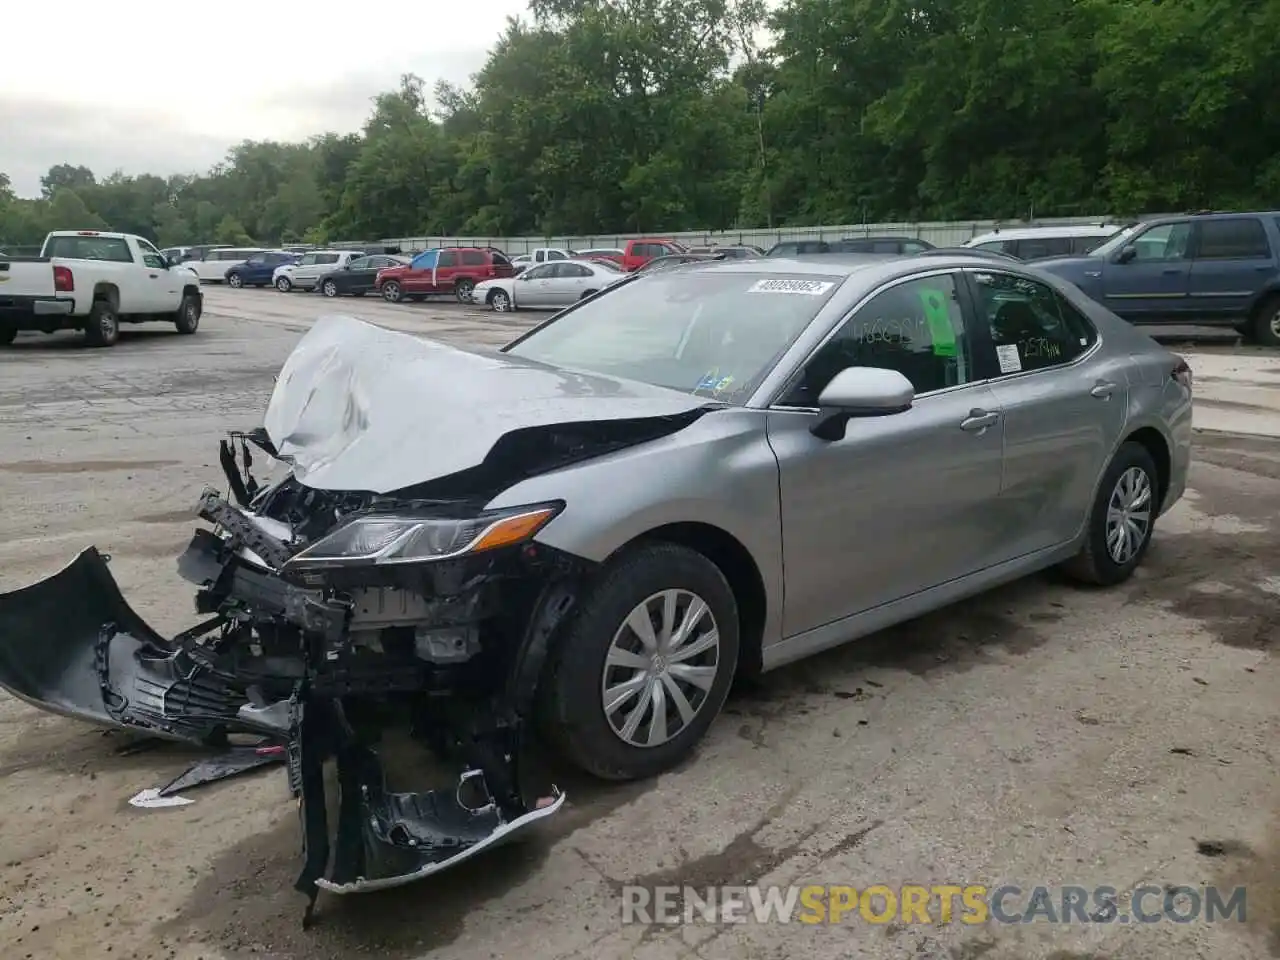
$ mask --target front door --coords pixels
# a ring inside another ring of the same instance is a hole
[[[515,299],[518,306],[533,308],[547,307],[552,300],[552,275],[556,268],[555,264],[545,263],[530,268],[523,272],[515,283]]]
[[[138,244],[143,260],[140,288],[144,292],[144,309],[149,312],[159,313],[176,311],[181,299],[182,277],[167,266],[167,261],[153,245],[139,237]]]
[[[992,521],[1001,486],[1003,418],[992,389],[977,382],[969,337],[964,328],[959,275],[953,271],[893,282],[848,318],[835,335],[807,361],[794,384],[768,414],[768,436],[779,463],[785,576],[784,635],[790,637],[918,592],[990,565],[999,553],[999,536]],[[839,371],[854,365],[893,369],[905,374],[918,393],[912,408],[899,414],[849,420],[841,440],[825,441],[810,433],[821,391]]]
[[[977,322],[974,327],[975,366],[989,383],[1004,420],[1004,461],[999,508],[990,513],[1001,550],[1000,560],[1009,560],[1069,542],[1078,535],[1092,502],[1095,485],[1126,424],[1128,401],[1127,354],[1104,359],[1093,348],[1099,336],[1086,317],[1049,285],[996,269],[966,270],[972,288]]]
[[[1218,321],[1244,320],[1254,300],[1277,270],[1277,262],[1261,220],[1255,217],[1199,218],[1195,224],[1189,289],[1190,309],[1197,318]]]
[[[1127,243],[1136,249],[1136,256],[1126,262],[1119,262],[1114,257],[1102,267],[1105,306],[1132,323],[1154,322],[1185,317],[1189,305],[1188,294],[1191,263],[1189,257],[1191,226],[1190,220],[1160,223],[1135,234]]]

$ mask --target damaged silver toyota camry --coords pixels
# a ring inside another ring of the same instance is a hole
[[[50,579],[0,597],[0,685],[37,707],[202,744],[248,732],[286,743],[291,788],[299,799],[305,848],[299,891],[361,892],[404,883],[449,867],[557,812],[565,797],[528,763],[530,736],[541,731],[572,763],[606,780],[654,776],[688,756],[720,711],[735,672],[768,670],[1055,563],[1092,583],[1120,583],[1142,560],[1157,517],[1183,494],[1189,458],[1191,383],[1186,364],[1073,289],[1029,266],[943,253],[899,258],[727,261],[631,278],[551,318],[497,353],[457,349],[336,316],[316,322],[284,364],[261,425],[221,441],[226,495],[209,488],[198,501],[202,520],[177,569],[194,587],[199,623],[173,639],[157,635],[126,604],[102,554],[91,548]],[[397,734],[454,767],[442,789],[410,789],[386,745]],[[264,484],[254,474],[255,454],[283,476]]]

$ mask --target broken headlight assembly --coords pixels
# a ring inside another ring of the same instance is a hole
[[[531,539],[563,509],[563,503],[548,503],[487,512],[469,517],[414,516],[394,514],[370,514],[351,519],[348,523],[292,556],[284,566],[282,572],[365,565],[389,565],[447,560],[521,544]]]

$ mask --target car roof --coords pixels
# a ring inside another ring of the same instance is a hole
[[[1108,237],[1124,228],[1124,224],[1099,224],[1068,226],[1024,227],[996,230],[973,237],[965,243],[972,244],[1002,240],[1067,238],[1084,237]]]
[[[1160,223],[1177,222],[1207,218],[1224,219],[1262,218],[1267,217],[1280,218],[1280,211],[1256,211],[1236,212],[1198,211],[1191,213],[1148,218],[1138,222],[1142,225],[1147,225]]]

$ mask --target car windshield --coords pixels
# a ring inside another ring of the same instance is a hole
[[[1106,257],[1119,250],[1138,229],[1137,225],[1119,230],[1099,245],[1084,255],[1091,257]]]
[[[507,348],[509,354],[561,367],[626,378],[734,403],[745,401],[784,352],[840,286],[840,277],[737,272],[664,272],[623,282],[603,295],[571,309]]]

